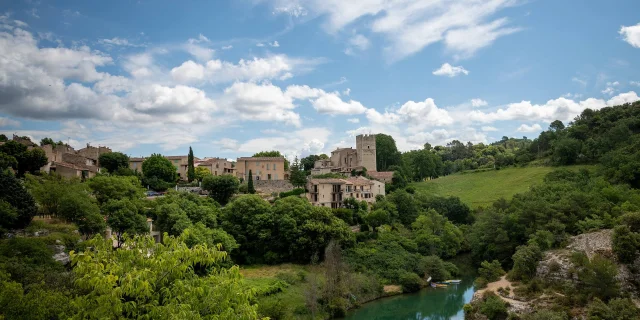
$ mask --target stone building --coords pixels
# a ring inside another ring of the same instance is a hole
[[[222,158],[206,158],[200,161],[194,165],[197,167],[203,167],[208,169],[213,176],[228,174],[235,175],[235,169],[234,164],[226,159]]]
[[[307,185],[308,192],[306,197],[314,206],[322,206],[334,208],[339,208],[343,206],[344,199],[353,198],[359,201],[365,201],[373,204],[376,200],[376,195],[385,195],[385,186],[382,182],[361,177],[350,177],[342,179],[309,179]]]
[[[245,182],[248,178],[250,169],[252,172],[252,176],[254,180],[288,180],[288,172],[284,169],[285,161],[285,157],[241,157],[237,159],[236,166],[236,176]]]
[[[102,146],[94,147],[87,143],[87,144],[86,148],[83,148],[76,151],[77,154],[82,156],[86,158],[93,159],[97,164],[99,167],[99,156],[105,153],[111,153],[112,151],[110,148]]]
[[[337,173],[350,174],[353,170],[358,171],[365,169],[368,171],[376,171],[376,145],[375,134],[366,134],[356,136],[356,150],[351,147],[347,148],[339,148],[331,152],[330,160],[319,160],[314,163],[314,167],[311,171],[312,175],[318,175],[332,172]]]
[[[67,178],[93,178],[99,171],[98,160],[89,158],[77,153],[75,149],[67,145],[50,145],[48,144],[41,147],[48,159],[48,163],[39,170],[42,172],[51,173],[53,172]]]

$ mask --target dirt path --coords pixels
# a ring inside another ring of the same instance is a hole
[[[526,308],[528,304],[525,302],[514,300],[514,295],[513,291],[514,288],[510,281],[506,279],[506,275],[501,277],[498,281],[489,283],[486,288],[479,290],[474,293],[474,297],[479,298],[487,291],[491,291],[497,294],[503,301],[510,303],[514,307],[518,309],[522,308]],[[499,288],[510,288],[508,297],[502,296],[497,292]]]

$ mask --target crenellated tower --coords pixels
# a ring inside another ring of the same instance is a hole
[[[356,137],[357,166],[365,167],[369,171],[376,171],[377,162],[376,157],[376,134],[362,134],[357,136]]]

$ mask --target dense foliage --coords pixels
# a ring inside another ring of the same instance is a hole
[[[129,166],[129,157],[121,152],[111,152],[107,153],[100,154],[98,161],[101,168],[105,168],[109,173],[115,173],[122,169],[127,169]]]
[[[228,203],[232,196],[237,193],[240,185],[239,180],[235,176],[229,175],[222,175],[218,176],[208,175],[203,178],[202,183],[202,189],[208,191],[210,197],[219,203],[224,205],[224,204]]]
[[[21,177],[26,173],[35,173],[39,172],[40,168],[47,164],[48,160],[44,151],[39,148],[32,148],[30,151],[27,146],[13,140],[12,140],[0,145],[0,157],[3,167],[11,166],[16,172],[19,177]]]
[[[177,179],[176,167],[170,161],[160,154],[152,154],[150,157],[146,158],[142,164],[142,170],[144,177],[143,184],[157,191],[164,191],[174,185]]]
[[[26,227],[31,221],[37,212],[36,204],[31,194],[26,189],[19,180],[8,171],[0,171],[0,235],[8,230]]]

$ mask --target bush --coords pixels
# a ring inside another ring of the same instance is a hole
[[[479,276],[485,278],[487,281],[492,282],[499,280],[500,277],[506,273],[502,268],[500,263],[496,260],[491,261],[493,262],[483,261],[481,264],[481,266],[478,271]]]
[[[486,316],[490,320],[499,319],[503,319],[508,316],[507,309],[507,304],[498,296],[492,292],[486,292],[483,297],[483,301],[481,303],[479,308],[480,312]]]
[[[612,249],[618,258],[619,261],[626,264],[631,263],[636,259],[639,245],[637,233],[632,232],[628,226],[624,225],[618,225],[614,230],[612,238]]]
[[[423,283],[422,279],[417,275],[414,273],[409,272],[405,272],[400,275],[399,283],[400,283],[403,292],[406,293],[414,292],[418,291],[421,287]]]
[[[238,191],[240,193],[247,194],[248,192],[248,185],[247,183],[244,183],[240,184]]]
[[[474,287],[477,289],[482,289],[487,287],[488,283],[487,279],[486,279],[482,277],[479,277],[474,280]]]
[[[303,188],[298,188],[285,192],[281,192],[279,195],[280,198],[284,198],[290,196],[298,196],[305,193],[305,189]]]

